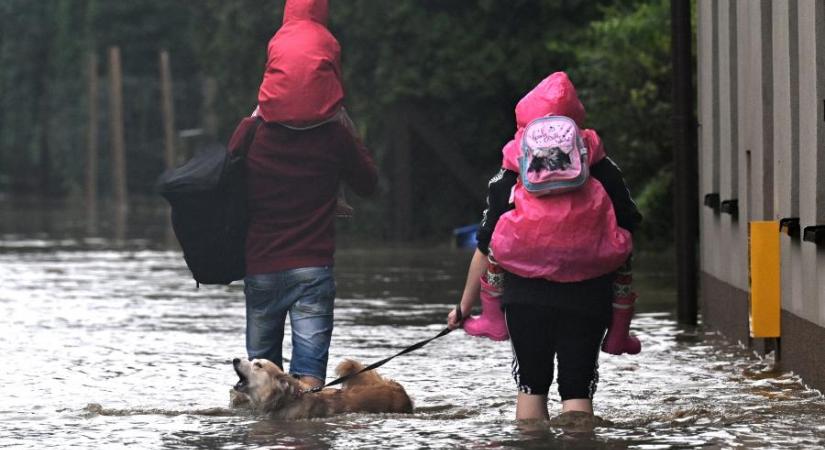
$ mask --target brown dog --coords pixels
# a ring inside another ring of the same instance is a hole
[[[296,379],[282,371],[276,364],[264,359],[249,360],[235,358],[232,363],[240,380],[234,387],[235,391],[247,397],[252,408],[257,411],[270,414],[276,419],[302,419],[328,416],[333,414],[353,412],[384,413],[412,413],[412,402],[402,386],[394,381],[383,378],[373,370],[360,374],[345,382],[342,389],[324,389],[315,393],[305,392],[306,386]],[[361,364],[352,360],[344,360],[336,369],[336,374],[340,377],[357,372],[363,368]]]

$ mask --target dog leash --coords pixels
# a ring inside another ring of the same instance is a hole
[[[454,330],[447,327],[433,337],[416,343],[389,357],[373,363],[356,372],[338,378],[324,385],[304,390],[303,393],[313,393],[318,392],[325,388],[343,383],[352,378],[360,374],[377,368],[397,357],[421,348],[430,342],[446,335]],[[455,310],[457,318],[457,322],[460,323],[464,320],[461,310],[460,302]]]

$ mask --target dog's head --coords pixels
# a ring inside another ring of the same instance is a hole
[[[298,396],[301,392],[299,383],[289,375],[284,373],[277,365],[267,359],[255,359],[251,361],[239,358],[235,358],[232,363],[239,379],[238,383],[234,386],[235,390],[248,396],[253,407],[258,409],[273,410],[282,406],[286,400]]]

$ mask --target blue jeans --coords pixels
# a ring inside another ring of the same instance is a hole
[[[264,274],[247,276],[244,280],[246,303],[246,346],[249,359],[265,358],[283,368],[282,344],[286,317],[288,312],[292,329],[292,354],[289,373],[298,376],[312,376],[323,381],[326,377],[326,369],[333,325],[333,311],[335,295],[335,286],[332,267],[306,267]]]

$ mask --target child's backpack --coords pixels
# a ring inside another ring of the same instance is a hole
[[[246,118],[240,123],[230,141],[229,148],[216,144],[195,156],[182,166],[165,172],[158,181],[158,190],[171,206],[172,225],[187,265],[198,284],[218,284],[225,285],[245,277],[245,243],[248,225],[245,157],[257,129],[262,121],[258,118]]]
[[[526,126],[520,142],[521,152],[519,159],[520,177],[525,190],[535,196],[566,192],[579,188],[586,182],[589,172],[588,150],[585,146],[578,127],[572,118],[564,116],[546,116],[534,120]]]

